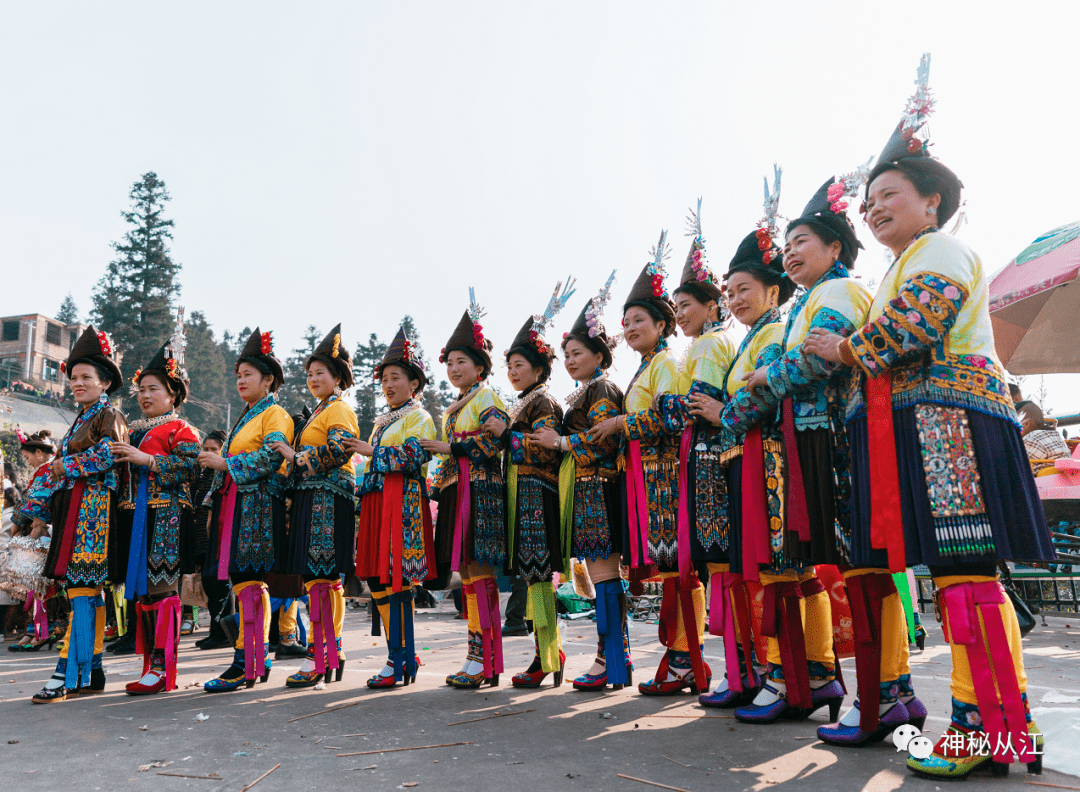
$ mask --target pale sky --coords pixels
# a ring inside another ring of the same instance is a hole
[[[0,314],[54,313],[69,290],[84,315],[91,307],[90,293],[123,233],[128,191],[141,174],[152,169],[168,184],[185,306],[205,312],[217,332],[258,325],[272,330],[284,358],[310,323],[325,331],[340,320],[349,346],[374,331],[388,342],[405,312],[415,316],[427,354],[434,359],[467,305],[470,284],[488,311],[485,328],[500,354],[527,316],[542,311],[557,279],[576,275],[579,291],[556,322],[555,341],[615,267],[620,272],[606,319],[616,327],[620,305],[663,227],[675,243],[668,271],[677,279],[689,240],[682,235],[686,210],[700,194],[709,262],[720,273],[761,214],[762,179],[777,161],[784,169],[781,214],[795,218],[821,181],[856,167],[881,149],[911,93],[920,53],[932,51],[930,84],[938,105],[929,127],[935,153],[964,179],[968,221],[959,234],[994,272],[1042,232],[1078,218],[1075,183],[1079,4],[600,2],[456,2],[5,3],[0,6],[0,262]],[[1054,412],[1080,412],[1079,375],[1047,378]],[[855,274],[879,280],[887,264],[883,252],[856,216],[863,251]],[[613,378],[625,385],[637,365],[624,346]],[[561,367],[552,387],[561,395],[571,387]]]

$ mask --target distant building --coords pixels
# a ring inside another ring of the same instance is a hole
[[[65,388],[65,378],[60,371],[60,363],[66,359],[79,336],[88,325],[80,323],[63,324],[49,317],[40,314],[0,317],[0,387],[17,388],[16,383],[21,383],[30,388],[63,396]]]

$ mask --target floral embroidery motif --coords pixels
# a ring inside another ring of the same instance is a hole
[[[594,475],[575,479],[574,495],[573,530],[572,550],[575,557],[592,561],[609,557],[614,551],[611,535],[611,525],[604,495],[605,478]]]
[[[527,475],[518,477],[516,512],[516,531],[514,547],[515,563],[519,573],[531,582],[551,580],[552,570],[552,554],[548,544],[547,521],[545,514],[543,494],[545,490],[551,493],[557,493],[556,487],[537,476]]]

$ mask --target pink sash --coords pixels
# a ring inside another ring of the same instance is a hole
[[[999,606],[1006,601],[1004,588],[998,581],[975,582],[970,581],[952,585],[939,590],[946,612],[945,626],[946,640],[966,647],[979,710],[986,734],[994,740],[993,762],[1008,764],[1014,761],[1013,755],[1005,750],[997,750],[998,741],[1011,742],[1019,761],[1027,763],[1035,760],[1017,677]],[[982,616],[986,642],[979,624],[978,613]]]
[[[643,567],[652,563],[649,553],[648,544],[649,533],[648,510],[643,464],[641,456],[641,444],[639,440],[629,440],[629,461],[626,471],[626,497],[632,567]]]
[[[337,669],[339,664],[331,597],[331,591],[343,589],[340,581],[332,584],[326,581],[319,581],[312,584],[308,590],[312,633],[313,655],[317,673],[324,674],[328,668]]]
[[[743,565],[742,574],[745,580],[757,581],[759,577],[758,564],[767,564],[771,561],[767,496],[764,465],[764,450],[760,424],[747,431],[742,459],[741,489],[743,530],[742,543]]]
[[[501,620],[498,591],[494,577],[482,577],[473,582],[482,634],[484,677],[489,679],[503,671],[503,662]]]
[[[693,427],[688,427],[683,430],[680,441],[679,464],[679,502],[677,532],[677,541],[678,565],[681,582],[685,585],[689,585],[691,577],[694,571],[691,561],[690,508],[688,493],[689,486],[688,477],[688,461],[692,451],[693,433]]]
[[[28,590],[26,594],[24,605],[24,610],[30,611],[34,626],[34,634],[36,640],[41,641],[46,639],[48,635],[48,621],[46,611],[39,595],[34,590]]]
[[[264,603],[262,596],[262,584],[253,584],[242,589],[239,593],[242,608],[244,627],[245,661],[245,680],[253,680],[266,674],[265,667]]]
[[[178,639],[180,630],[181,604],[179,597],[174,595],[152,604],[135,603],[138,614],[157,612],[154,648],[163,649],[166,673],[166,692],[176,689]],[[144,659],[143,670],[144,675],[150,670],[152,648],[145,645],[144,629],[136,629],[136,652],[142,654]]]
[[[225,477],[225,483],[221,492],[222,497],[219,521],[219,548],[218,581],[228,580],[231,557],[231,546],[237,490],[230,473],[226,472]]]

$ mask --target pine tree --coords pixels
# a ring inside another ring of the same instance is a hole
[[[359,427],[360,437],[364,439],[370,437],[376,416],[386,408],[380,386],[374,379],[374,370],[382,361],[387,345],[379,342],[376,334],[370,334],[367,344],[359,344],[353,358],[353,363],[356,397],[356,411]]]
[[[245,326],[237,335],[225,330],[219,348],[224,359],[225,369],[225,390],[226,402],[229,406],[227,425],[227,432],[241,415],[247,405],[240,397],[235,384],[235,372],[236,362],[243,347],[253,331],[250,327]]]
[[[306,371],[304,363],[325,335],[313,325],[308,325],[304,335],[304,345],[300,348],[294,349],[292,355],[286,359],[283,367],[284,373],[284,382],[278,393],[279,403],[291,414],[300,413],[305,405],[310,406],[313,399],[306,385]]]
[[[202,311],[191,312],[187,325],[187,344],[185,358],[185,365],[191,378],[188,400],[183,406],[182,415],[205,434],[216,429],[225,428],[228,412],[228,390],[234,391],[232,372],[226,365],[224,353]]]
[[[78,310],[70,291],[64,299],[60,308],[55,317],[56,320],[66,325],[79,322],[78,315]]]
[[[117,256],[108,266],[93,293],[93,319],[98,329],[110,333],[118,351],[122,356],[121,369],[127,381],[138,367],[146,364],[171,333],[174,323],[173,302],[181,290],[176,278],[182,266],[172,260],[168,244],[172,237],[173,220],[163,217],[164,206],[170,199],[165,185],[154,172],[147,172],[130,191],[131,209],[120,214],[131,225],[122,242],[112,243]]]

